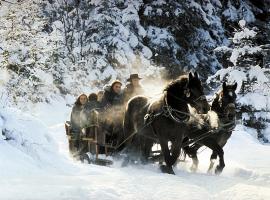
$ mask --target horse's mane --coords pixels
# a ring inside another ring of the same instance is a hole
[[[222,93],[224,92],[220,91],[219,92],[214,95],[216,95],[213,101],[211,106],[211,110],[214,110],[219,111],[221,109],[219,103],[220,99],[220,95],[224,94]]]
[[[222,89],[220,90],[219,91],[215,93],[215,97],[213,101],[213,102],[217,101],[221,100],[220,99],[223,95],[223,90]]]
[[[183,88],[187,85],[188,81],[188,77],[187,75],[183,75],[178,78],[172,81],[165,87],[164,91],[168,91],[175,87],[179,88]]]

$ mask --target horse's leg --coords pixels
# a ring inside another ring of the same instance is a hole
[[[213,152],[215,152],[219,157],[219,165],[216,167],[215,172],[216,174],[220,174],[225,166],[224,157],[224,152],[223,150],[214,139],[208,138],[205,140],[203,140],[203,144],[213,150]]]
[[[217,154],[214,152],[212,152],[212,154],[210,158],[210,164],[208,169],[208,173],[211,173],[213,167],[216,159],[217,159]]]
[[[150,158],[150,154],[153,144],[153,142],[151,140],[147,139],[146,138],[144,145],[143,150],[142,154],[143,152],[143,160],[144,162],[142,163],[147,163],[148,161],[149,156]]]
[[[215,174],[221,174],[225,166],[224,157],[224,152],[222,148],[221,147],[218,154],[219,156],[219,164],[216,168],[215,170]]]
[[[140,154],[139,158],[142,164],[147,164],[148,157],[146,152],[147,150],[146,151],[147,143],[147,139],[141,137],[140,144]]]
[[[131,163],[135,163],[138,158],[139,158],[141,146],[140,145],[140,139],[138,135],[134,135],[131,139],[132,140],[128,141],[126,146],[123,152],[126,154],[126,155],[122,164],[122,167],[124,167]]]
[[[178,158],[180,155],[181,150],[181,146],[182,138],[180,140],[180,138],[172,142],[171,150],[169,150],[168,145],[169,144],[163,144],[162,143],[161,148],[164,149],[169,152],[164,158],[167,166],[166,170],[167,173],[174,174],[172,167],[176,162]],[[164,151],[163,152],[164,154]],[[164,169],[164,166],[163,167]]]
[[[191,147],[190,148],[190,155],[192,159],[192,166],[190,168],[191,171],[196,172],[198,168],[199,162],[198,155],[197,157],[197,152],[202,145],[196,143]]]
[[[160,167],[162,172],[165,173],[174,174],[174,172],[172,168],[171,159],[170,151],[168,146],[168,142],[165,140],[160,140],[161,149],[163,154],[166,165],[165,167],[165,165],[161,165]]]
[[[198,168],[199,161],[197,156],[197,152],[195,153],[194,154],[192,157],[193,164],[192,165],[190,168],[190,169],[192,172],[196,172]]]
[[[176,141],[174,142],[176,143],[172,143],[171,152],[171,159],[170,157],[171,161],[171,165],[174,165],[179,157],[181,152],[180,142],[182,141],[178,140]]]
[[[189,147],[190,146],[186,147],[185,148],[185,149],[190,158],[192,158],[192,160],[193,162],[191,167],[190,168],[191,171],[196,172],[198,168],[199,161],[197,156],[197,152],[198,150],[202,145],[195,143],[193,146]]]
[[[220,132],[219,135],[218,139],[217,137],[217,142],[222,149],[223,149],[223,148],[226,144],[232,133],[233,132]],[[210,158],[210,165],[208,171],[208,172],[212,172],[211,171],[214,165],[215,161],[217,158],[217,153],[215,152],[213,152]],[[224,156],[222,156],[223,162],[224,164]],[[220,165],[216,168],[218,169]],[[222,170],[224,168],[223,166]]]

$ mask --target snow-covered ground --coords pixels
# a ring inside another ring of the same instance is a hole
[[[117,162],[111,167],[105,167],[78,163],[69,157],[63,122],[68,118],[70,108],[63,103],[55,103],[51,105],[40,104],[33,107],[31,115],[14,110],[6,109],[0,110],[1,115],[0,128],[8,133],[7,137],[15,136],[21,139],[11,140],[0,139],[0,199],[20,200],[61,199],[107,199],[111,200],[116,199],[213,199],[270,199],[270,146],[260,144],[253,136],[252,130],[247,130],[241,125],[237,126],[225,149],[225,156],[226,166],[223,173],[219,176],[211,175],[206,173],[209,162],[210,151],[206,149],[199,154],[200,163],[198,173],[190,173],[191,160],[180,164],[175,169],[176,175],[161,174],[157,165],[120,167],[121,163]]]

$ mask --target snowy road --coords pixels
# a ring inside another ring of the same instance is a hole
[[[200,153],[199,158],[200,159],[199,170],[196,174],[189,171],[192,162],[188,159],[186,163],[182,163],[175,168],[176,176],[172,175],[162,174],[159,170],[157,165],[137,166],[132,166],[124,168],[120,168],[120,163],[116,163],[111,167],[104,167],[82,164],[75,162],[68,157],[67,146],[67,142],[64,133],[63,125],[57,120],[55,125],[52,119],[47,123],[51,137],[58,143],[58,149],[56,149],[55,156],[51,158],[52,165],[48,166],[30,163],[25,166],[19,166],[24,164],[19,158],[16,164],[16,159],[12,158],[8,161],[7,167],[12,163],[17,165],[7,170],[7,174],[3,171],[5,164],[1,162],[0,199],[21,200],[48,200],[69,199],[73,200],[96,199],[108,200],[121,199],[162,199],[166,200],[177,199],[270,199],[270,146],[262,145],[252,136],[252,131],[246,130],[240,125],[237,126],[225,149],[225,158],[226,166],[224,171],[220,176],[210,175],[206,173],[209,162],[210,151],[207,149]],[[55,112],[55,118],[61,118]],[[52,160],[56,158],[61,158],[61,160]]]
[[[244,180],[248,177],[220,177],[210,176],[203,174],[194,174],[178,171],[176,176],[160,174],[156,170],[144,169],[145,170],[129,168],[123,169],[106,168],[91,166],[86,170],[84,168],[80,174],[66,175],[47,175],[36,177],[26,177],[23,183],[18,177],[7,181],[1,181],[1,190],[6,192],[1,195],[1,199],[202,199],[269,199],[270,193],[269,182],[264,184],[263,181],[255,180]]]
[[[1,189],[1,199],[57,199],[167,199],[256,199],[270,199],[270,174],[264,173],[258,173],[263,166],[258,166],[258,159],[256,164],[258,168],[253,171],[242,168],[228,161],[227,167],[221,176],[216,176],[208,175],[202,172],[195,174],[187,171],[180,166],[176,171],[177,176],[162,174],[159,172],[157,166],[134,167],[122,168],[115,166],[111,168],[88,165],[75,164],[76,172],[73,170],[65,170],[61,173],[57,174],[53,173],[48,173],[23,177],[15,177],[0,181]]]

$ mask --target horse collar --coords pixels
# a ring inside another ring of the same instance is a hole
[[[162,108],[163,112],[162,110],[164,116],[169,118],[178,123],[187,123],[185,122],[189,121],[190,116],[189,113],[180,111],[171,107],[172,106],[168,105],[167,99],[167,95],[164,95],[164,104]],[[174,112],[175,114],[172,113]]]

